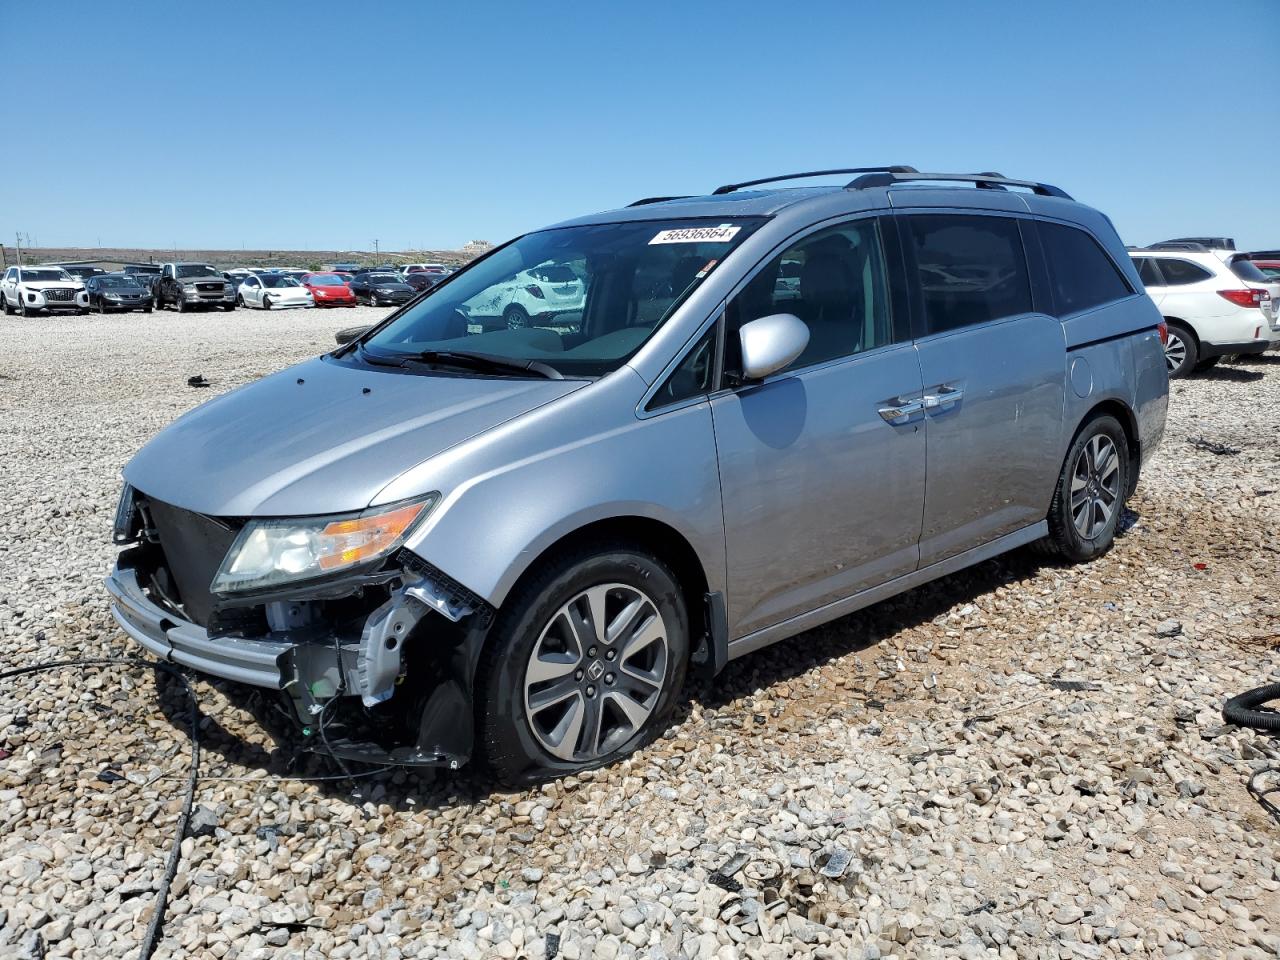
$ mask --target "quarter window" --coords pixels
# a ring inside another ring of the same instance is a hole
[[[933,334],[1032,312],[1031,288],[1018,222],[1011,218],[985,216],[920,214],[906,217],[906,241],[914,247],[919,284],[923,295],[927,333]]]
[[[711,392],[715,375],[717,324],[713,324],[681,361],[650,401],[646,409],[650,410]]]
[[[769,261],[727,306],[727,369],[740,370],[738,330],[747,322],[777,313],[795,314],[810,328],[809,344],[793,365],[794,369],[848,356],[891,343],[895,340],[888,300],[883,252],[876,220],[865,219],[812,233]]]
[[[1212,278],[1212,273],[1196,264],[1189,261],[1172,258],[1161,258],[1160,265],[1166,284],[1172,286],[1193,284]]]
[[[1058,315],[1079,313],[1123,298],[1133,293],[1128,283],[1114,263],[1094,238],[1083,230],[1054,223],[1040,222],[1038,227],[1050,273]]]

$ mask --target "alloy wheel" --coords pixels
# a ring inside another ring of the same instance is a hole
[[[1165,356],[1168,370],[1171,374],[1186,362],[1187,348],[1185,341],[1171,326],[1167,333],[1167,341],[1165,347]]]
[[[524,694],[526,721],[541,746],[558,759],[573,762],[591,762],[611,754],[638,734],[659,702],[665,684],[669,654],[666,626],[655,601],[641,590],[623,583],[609,583],[592,587],[577,594],[550,618],[534,647],[525,673]]]
[[[1093,540],[1103,532],[1110,521],[1120,500],[1120,457],[1112,439],[1103,433],[1091,438],[1080,451],[1072,470],[1070,490],[1070,511],[1076,532],[1085,540]]]

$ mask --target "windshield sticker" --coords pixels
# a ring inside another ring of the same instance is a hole
[[[661,244],[711,242],[722,243],[730,241],[739,231],[741,227],[728,224],[722,224],[714,227],[696,227],[669,229],[661,231],[649,241],[649,245]]]
[[[696,274],[695,279],[703,279],[717,264],[718,260],[712,259],[706,263],[704,267]]]

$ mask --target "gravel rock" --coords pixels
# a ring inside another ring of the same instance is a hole
[[[187,836],[157,959],[543,957],[552,942],[562,958],[1009,957],[1274,957],[1280,932],[1280,832],[1244,788],[1250,775],[1280,757],[1275,741],[1222,723],[1220,705],[1229,694],[1280,679],[1280,420],[1279,358],[1266,356],[1173,384],[1165,443],[1146,467],[1115,549],[1088,566],[1059,566],[1024,551],[998,558],[731,664],[713,684],[695,683],[667,735],[624,763],[523,791],[501,791],[478,775],[392,770],[361,778],[358,800],[343,780],[296,780],[338,772],[315,757],[291,768],[292,744],[277,746],[263,702],[241,689],[197,678],[204,750],[197,801],[211,816]],[[123,463],[161,426],[210,396],[332,347],[332,331],[386,314],[357,310],[7,320],[0,377],[0,640],[5,665],[139,652],[111,619],[100,581],[115,556],[109,538]],[[175,832],[189,756],[183,693],[145,670],[91,667],[30,676],[0,683],[0,956],[73,956],[89,960],[135,955]],[[816,856],[842,846],[852,857],[839,879],[821,876]],[[1202,435],[1241,451],[1218,457],[1188,442]],[[213,386],[193,391],[185,380],[198,372]]]

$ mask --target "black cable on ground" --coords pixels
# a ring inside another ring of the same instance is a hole
[[[1270,709],[1257,709],[1269,701],[1280,701],[1280,682],[1252,689],[1227,700],[1222,709],[1224,720],[1229,723],[1271,733],[1280,733],[1280,712]]]
[[[50,670],[94,666],[132,666],[165,672],[182,683],[190,704],[191,761],[184,801],[178,820],[176,834],[170,850],[163,877],[158,889],[151,919],[144,935],[139,954],[139,960],[150,960],[158,941],[167,905],[169,891],[181,858],[181,847],[192,811],[199,770],[198,705],[189,681],[177,668],[165,663],[133,657],[123,658],[101,658],[53,661],[16,668],[0,672],[0,680]]]
[[[1280,682],[1252,689],[1229,699],[1223,706],[1222,713],[1225,721],[1236,726],[1247,727],[1275,735],[1280,735],[1280,711],[1260,708],[1269,701],[1280,701]],[[1264,788],[1261,783],[1264,776],[1271,775],[1280,776],[1280,766],[1272,765],[1255,772],[1247,784],[1248,791],[1275,820],[1280,824],[1280,804],[1270,798],[1272,794],[1280,794],[1280,785]]]

